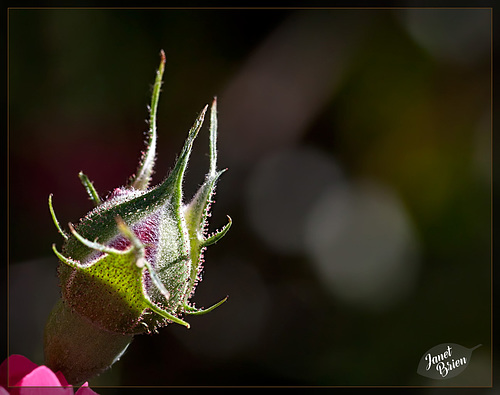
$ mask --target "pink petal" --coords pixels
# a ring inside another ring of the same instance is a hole
[[[38,367],[31,372],[25,376],[18,382],[13,385],[18,386],[62,386],[58,378],[55,373],[46,366],[43,365]]]
[[[72,387],[66,388],[61,387],[60,381],[54,372],[47,367],[43,365],[35,369],[19,381],[14,388],[13,386],[10,393],[12,395],[73,395],[73,391]]]
[[[15,389],[15,391],[11,391],[11,395],[73,395],[73,390],[70,388],[56,387],[58,388],[50,387],[20,387]]]
[[[77,391],[75,395],[100,395],[88,387],[88,382],[85,382]]]
[[[61,372],[54,373],[51,369],[43,365],[39,366],[34,363],[27,358],[21,355],[12,355],[0,364],[0,395],[74,395],[73,388],[68,383],[64,376]],[[100,395],[88,387],[88,382],[85,382],[76,393],[78,395]]]
[[[0,366],[0,386],[6,388],[10,385],[14,384],[21,380],[24,376],[30,373],[39,366],[34,363],[27,358],[21,355],[14,354],[2,362]]]

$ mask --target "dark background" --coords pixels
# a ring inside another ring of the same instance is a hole
[[[9,128],[9,352],[23,354],[38,364],[43,364],[42,335],[45,318],[58,297],[57,260],[51,251],[51,243],[63,244],[49,216],[47,197],[53,192],[55,209],[61,223],[75,222],[93,207],[76,175],[81,169],[91,178],[102,197],[115,187],[123,185],[136,168],[142,150],[149,99],[161,48],[166,52],[167,62],[158,117],[159,140],[155,184],[167,175],[198,112],[217,95],[219,107],[219,168],[230,168],[219,181],[210,230],[222,227],[229,213],[234,225],[223,241],[207,249],[204,276],[193,299],[198,306],[209,306],[229,294],[228,302],[209,315],[188,318],[192,329],[171,325],[152,336],[137,336],[122,359],[108,372],[90,382],[90,386],[142,385],[399,385],[491,385],[491,9],[211,9],[10,9],[8,14]],[[416,375],[417,363],[428,349],[449,341],[470,348],[481,343],[464,372],[450,380],[436,381]],[[205,125],[197,139],[184,186],[187,199],[193,194],[208,168],[208,129]]]

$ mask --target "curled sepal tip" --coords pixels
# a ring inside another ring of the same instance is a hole
[[[217,303],[205,309],[197,309],[193,306],[185,305],[185,310],[186,314],[193,315],[202,315],[212,311],[216,308],[223,304],[223,303],[227,301],[228,297],[227,295],[226,297]]]
[[[56,244],[52,244],[52,249],[57,257],[58,257],[60,261],[64,263],[70,267],[76,269],[80,269],[80,264],[79,262],[66,257],[58,251],[55,245]]]
[[[232,224],[232,220],[230,216],[228,214],[228,223],[220,230],[216,232],[210,236],[204,239],[202,243],[202,247],[207,247],[214,244],[219,241],[222,237],[224,237],[229,230]]]
[[[128,251],[120,250],[115,249],[96,242],[91,241],[81,236],[73,227],[72,223],[68,223],[68,226],[73,236],[81,243],[91,249],[104,253],[111,255],[123,255],[128,253]]]
[[[57,219],[56,216],[54,209],[53,210],[52,199],[53,195],[51,194],[50,193],[48,201],[49,205],[49,210],[54,223],[58,231],[63,237],[67,241],[69,237],[65,231],[61,228]]]

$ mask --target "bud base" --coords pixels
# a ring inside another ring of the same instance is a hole
[[[106,331],[94,325],[88,320],[70,309],[61,299],[56,305],[50,315],[45,330],[44,337],[45,365],[55,371],[61,371],[69,383],[73,385],[78,385],[89,379],[103,372],[119,359],[133,339],[133,335],[126,335]]]

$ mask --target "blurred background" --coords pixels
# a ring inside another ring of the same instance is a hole
[[[491,385],[491,10],[487,9],[210,9],[9,9],[9,36],[9,352],[23,354],[39,364],[43,363],[42,336],[45,319],[59,295],[56,260],[50,244],[63,245],[49,214],[47,199],[51,192],[60,223],[75,222],[93,207],[76,174],[86,172],[103,198],[135,172],[143,145],[148,105],[161,48],[167,53],[167,63],[158,117],[159,134],[155,184],[166,177],[198,112],[217,95],[219,110],[219,168],[229,168],[219,182],[209,229],[214,230],[225,224],[228,213],[234,224],[225,239],[207,250],[204,275],[193,300],[199,306],[209,306],[229,294],[228,302],[206,316],[188,318],[192,329],[170,324],[157,335],[137,336],[122,359],[106,373],[89,382],[91,386],[278,385],[417,385]],[[416,375],[417,364],[427,350],[448,341],[470,348],[478,344],[467,369],[454,379],[438,381]],[[185,183],[186,198],[193,195],[208,168],[208,125],[198,136]],[[96,388],[101,393],[113,393],[114,389]]]

